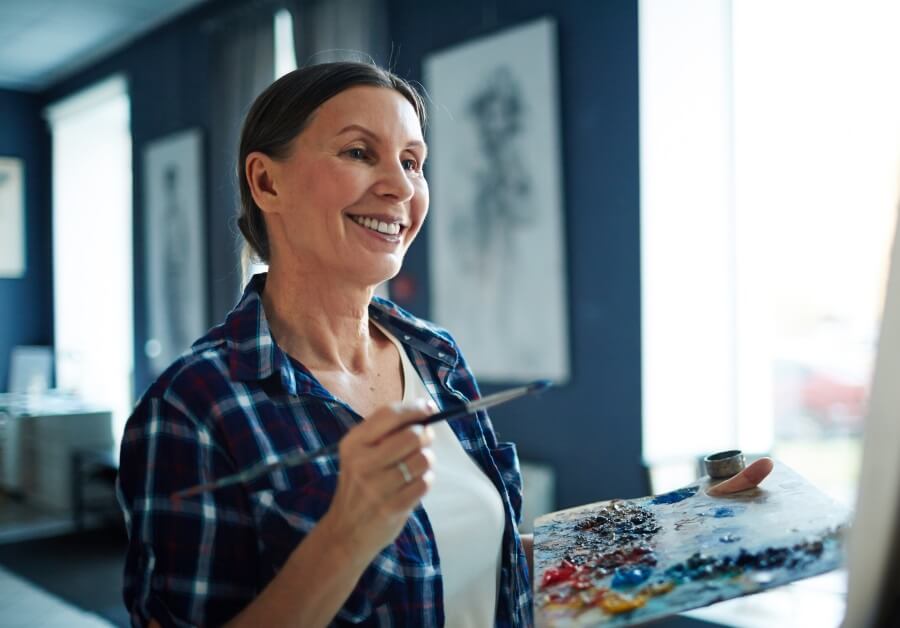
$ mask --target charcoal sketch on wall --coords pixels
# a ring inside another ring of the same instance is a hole
[[[480,381],[513,382],[544,378],[562,382],[569,378],[568,329],[559,130],[555,22],[543,19],[434,54],[425,60],[425,85],[432,100],[428,141],[431,156],[426,170],[432,193],[428,232],[430,264],[431,317],[454,333]]]
[[[191,129],[159,139],[149,144],[144,152],[144,221],[147,334],[145,351],[154,372],[159,373],[206,331],[206,278],[205,232],[201,132]]]
[[[25,274],[24,167],[22,159],[9,157],[0,157],[0,278],[20,278]]]

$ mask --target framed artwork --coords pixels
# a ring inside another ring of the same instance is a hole
[[[148,143],[143,155],[144,226],[147,338],[145,352],[153,371],[158,374],[191,345],[206,329],[206,267],[202,148],[202,136],[198,129],[190,129]]]
[[[25,253],[24,168],[22,159],[7,157],[0,157],[0,278],[20,278],[24,276],[26,266]]]
[[[424,63],[424,79],[433,104],[429,137],[430,153],[428,175],[432,193],[429,233],[431,316],[455,335],[480,381],[517,382],[546,378],[561,384],[569,378],[568,313],[565,268],[555,22],[543,19],[430,55]]]

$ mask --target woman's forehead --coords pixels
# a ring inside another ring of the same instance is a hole
[[[349,127],[363,127],[376,135],[395,136],[404,136],[410,140],[422,140],[420,121],[414,107],[404,95],[394,89],[372,86],[356,86],[340,92],[322,104],[311,118],[307,129],[317,134],[339,135]]]

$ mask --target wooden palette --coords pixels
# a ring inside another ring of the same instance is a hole
[[[535,521],[535,618],[538,626],[623,626],[637,624],[728,599],[759,592],[834,569],[842,565],[844,534],[850,511],[826,496],[789,468],[777,462],[772,473],[758,488],[725,497],[707,497],[708,479],[664,495],[594,503],[545,515]]]

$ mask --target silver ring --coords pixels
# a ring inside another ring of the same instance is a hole
[[[405,462],[401,461],[397,463],[397,467],[403,477],[405,483],[409,484],[408,483],[412,481],[413,477],[410,472]]]
[[[745,468],[745,459],[743,453],[739,450],[730,450],[717,453],[707,456],[704,460],[707,475],[712,479],[722,479],[734,476]]]

